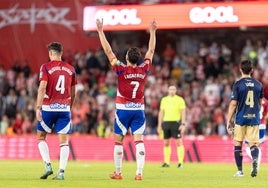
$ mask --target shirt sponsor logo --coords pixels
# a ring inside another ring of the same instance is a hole
[[[254,87],[254,83],[251,82],[247,82],[245,83],[247,87]]]
[[[256,117],[256,115],[254,114],[249,114],[242,116],[245,118],[251,119]]]
[[[67,105],[65,104],[56,103],[52,103],[51,105],[50,103],[50,108],[53,109],[67,109]]]
[[[126,103],[125,106],[127,108],[141,108],[142,106],[142,104],[141,103],[137,103],[129,102],[130,103]]]

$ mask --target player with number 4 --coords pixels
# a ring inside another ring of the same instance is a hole
[[[142,180],[142,176],[145,159],[145,149],[143,139],[143,134],[145,134],[145,123],[144,100],[144,91],[147,78],[151,65],[156,43],[156,32],[157,26],[155,20],[152,21],[149,28],[150,37],[147,51],[140,65],[139,62],[141,59],[141,53],[138,47],[131,47],[128,49],[125,57],[126,65],[123,62],[119,61],[113,52],[110,45],[105,36],[103,29],[103,20],[96,19],[96,22],[99,38],[104,51],[111,65],[117,76],[118,84],[116,100],[116,109],[114,125],[115,141],[114,150],[113,154],[114,158],[115,171],[110,176],[111,179],[122,179],[121,168],[122,170],[123,148],[123,141],[125,136],[129,129],[134,136],[136,152],[137,171],[134,180]]]
[[[40,69],[38,94],[36,104],[36,117],[38,121],[37,132],[38,144],[38,148],[42,158],[45,164],[45,169],[44,173],[39,179],[46,179],[49,175],[53,174],[50,157],[48,145],[46,141],[46,137],[47,133],[54,131],[58,134],[59,138],[60,156],[59,167],[59,171],[53,179],[58,180],[64,180],[64,172],[67,165],[69,154],[68,134],[70,134],[72,129],[71,124],[71,109],[74,101],[75,95],[75,86],[77,82],[76,74],[74,67],[62,61],[61,57],[63,48],[61,44],[57,42],[53,42],[48,45],[48,52],[50,60],[49,62],[42,65]]]
[[[234,144],[234,156],[236,164],[238,171],[233,175],[236,177],[240,177],[244,176],[242,165],[242,161],[243,157],[242,152],[242,145],[244,140],[247,140],[250,148],[252,159],[252,163],[251,176],[256,178],[257,174],[259,151],[258,144],[259,146],[259,135],[260,113],[262,99],[264,95],[263,90],[263,86],[260,82],[255,79],[251,77],[253,70],[253,66],[252,62],[248,60],[245,60],[240,63],[240,71],[242,76],[239,80],[235,82],[233,86],[232,91],[231,101],[229,105],[227,123],[227,129],[230,134],[232,134],[232,123],[234,122],[233,136]]]

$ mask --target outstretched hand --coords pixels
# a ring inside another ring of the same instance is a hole
[[[97,19],[96,21],[97,31],[102,31],[103,29],[103,19],[99,20],[101,19]]]
[[[155,31],[157,28],[157,24],[155,20],[155,18],[151,23],[150,28],[148,28],[152,31]]]

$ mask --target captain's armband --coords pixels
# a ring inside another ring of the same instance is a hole
[[[116,58],[115,58],[109,63],[113,66],[116,65],[120,65],[121,62]]]

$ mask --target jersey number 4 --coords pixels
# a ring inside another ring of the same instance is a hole
[[[254,106],[254,95],[253,91],[248,91],[246,101],[245,100],[246,105],[249,105],[252,109]]]
[[[65,76],[63,75],[59,75],[56,85],[55,89],[57,90],[55,91],[61,92],[59,93],[64,94],[65,88]]]

